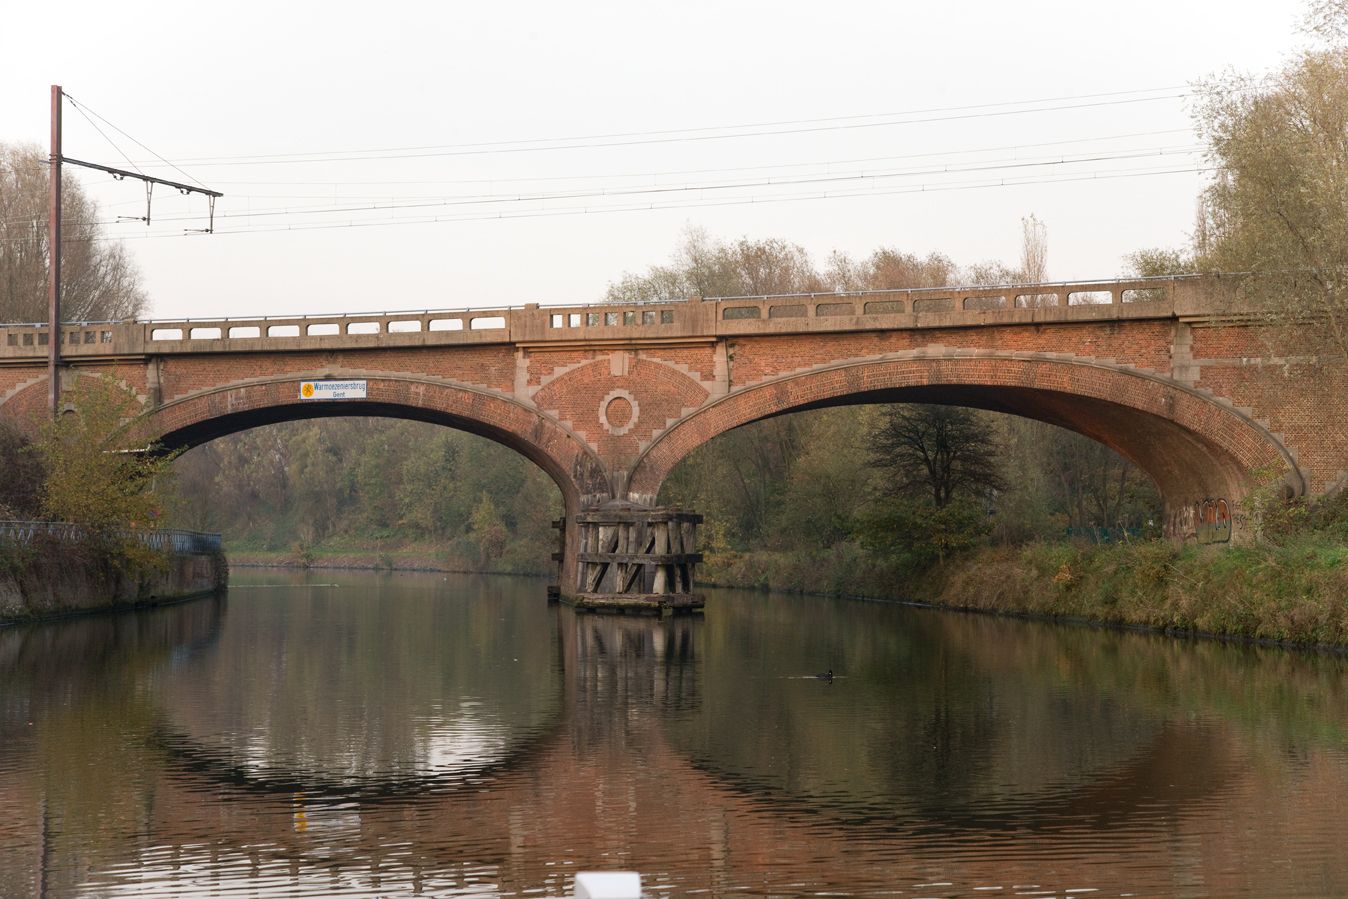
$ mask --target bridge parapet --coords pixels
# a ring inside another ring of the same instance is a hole
[[[785,333],[970,327],[993,325],[1172,317],[1181,283],[1174,279],[1151,279],[1140,281],[1079,282],[985,287],[953,287],[884,291],[841,292],[716,299],[717,336],[781,332]]]
[[[707,339],[740,335],[971,327],[994,325],[1157,318],[1212,313],[1220,291],[1211,290],[1207,278],[1165,278],[963,288],[947,288],[692,299],[675,302],[518,307],[297,316],[68,323],[61,329],[62,355],[69,359],[160,355],[498,344]],[[45,358],[49,336],[45,324],[0,324],[0,363]]]

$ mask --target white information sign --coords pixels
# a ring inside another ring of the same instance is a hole
[[[340,400],[363,399],[367,398],[367,382],[363,380],[351,381],[305,381],[300,383],[299,396],[301,400]]]

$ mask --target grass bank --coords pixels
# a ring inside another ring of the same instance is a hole
[[[818,553],[734,554],[710,557],[704,573],[707,580],[728,586],[920,601],[951,608],[1072,619],[1180,633],[1348,648],[1348,545],[1328,535],[1306,534],[1278,544],[1237,547],[1179,546],[1161,541],[1104,546],[1047,543],[979,549],[917,574],[848,544]]]
[[[1104,546],[1052,543],[978,549],[917,573],[900,561],[849,542],[813,551],[709,552],[698,581],[711,585],[825,595],[841,595],[923,602],[957,609],[1069,619],[1171,632],[1348,648],[1348,544],[1332,534],[1312,532],[1250,547],[1198,547],[1151,541]],[[489,563],[441,545],[408,543],[371,548],[366,542],[334,543],[285,551],[231,545],[226,552],[232,565],[555,575],[555,569],[540,557],[532,566],[508,559]]]
[[[927,598],[940,604],[980,610],[1018,612],[1180,632],[1311,645],[1348,646],[1348,546],[1322,539],[1307,536],[1285,544],[1247,547],[1180,547],[1161,542],[1090,548],[1043,544],[1011,550],[981,552],[934,574]]]

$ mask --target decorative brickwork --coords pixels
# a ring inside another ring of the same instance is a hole
[[[599,358],[571,369],[550,381],[533,395],[532,400],[538,409],[562,422],[595,449],[610,465],[622,468],[629,466],[644,447],[670,424],[705,403],[709,395],[707,389],[684,373],[672,367],[636,354],[623,352],[619,354],[601,353]],[[630,427],[617,427],[601,418],[601,410],[609,400],[618,395],[625,396],[640,413],[630,421]]]

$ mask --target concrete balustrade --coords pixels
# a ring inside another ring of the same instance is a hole
[[[69,323],[62,328],[62,356],[72,358],[185,353],[321,350],[370,347],[562,342],[600,338],[641,339],[714,337],[756,334],[965,327],[985,325],[1200,315],[1219,306],[1209,278],[1167,278],[970,288],[951,288],[720,298],[695,298],[678,302],[560,306],[529,305],[499,309],[457,310],[280,317],[189,319],[101,323]],[[49,335],[44,323],[0,325],[0,362],[46,357]]]

